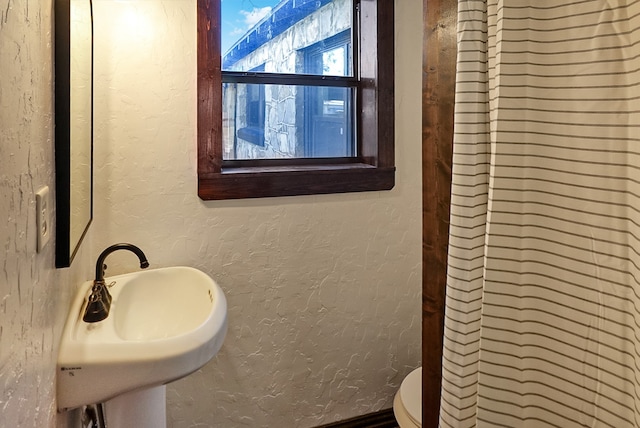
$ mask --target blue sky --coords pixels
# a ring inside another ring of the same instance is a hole
[[[250,28],[258,22],[278,4],[281,0],[221,0],[222,14],[222,23],[221,27],[222,37],[222,55]]]

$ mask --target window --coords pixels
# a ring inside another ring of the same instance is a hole
[[[265,93],[265,85],[258,84],[238,85],[223,84],[223,106],[223,111],[233,111],[233,114],[228,114],[223,119],[223,123],[227,123],[226,131],[223,135],[223,144],[226,149],[222,159],[239,159],[238,148],[238,139],[243,140],[248,144],[265,147],[265,137],[264,128],[266,124],[265,115],[266,98]],[[252,69],[251,72],[264,72],[266,66],[262,65]],[[238,112],[238,104],[241,104],[242,111]],[[240,98],[244,102],[237,102]],[[254,158],[250,154],[247,158]]]
[[[313,21],[313,13],[343,21],[344,14],[329,13],[340,5],[351,4],[351,0],[281,0],[273,10],[225,52],[221,52],[221,17],[220,0],[198,0],[198,191],[201,199],[224,199],[383,190],[394,186],[393,71],[393,0],[353,0],[351,19],[334,26],[339,30],[329,34],[309,25],[306,39],[300,36],[299,27]],[[285,53],[268,44],[286,35],[286,31],[299,33],[290,38]],[[273,24],[283,17],[288,26],[276,28]],[[276,64],[272,58],[287,58]]]
[[[352,110],[354,106],[354,92],[351,88],[313,86],[305,89],[304,114],[305,118],[304,156],[313,158],[321,157],[350,157],[356,155],[354,120],[355,115]],[[319,42],[304,50],[304,73],[325,76],[353,76],[351,32],[347,30]]]

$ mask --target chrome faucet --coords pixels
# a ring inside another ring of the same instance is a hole
[[[112,299],[104,280],[104,272],[108,266],[104,263],[107,256],[117,250],[127,250],[136,254],[139,258],[141,270],[146,268],[150,265],[145,255],[141,249],[134,245],[126,243],[113,244],[107,248],[99,255],[96,265],[96,274],[91,293],[88,299],[88,303],[83,317],[83,321],[90,323],[98,322],[103,320],[108,316]]]

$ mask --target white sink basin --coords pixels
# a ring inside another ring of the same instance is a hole
[[[114,283],[109,289],[113,299],[108,317],[98,323],[85,323],[82,318],[93,281],[89,281],[82,285],[72,305],[62,336],[57,366],[57,387],[58,409],[63,410],[106,401],[126,392],[164,384],[183,377],[197,370],[209,361],[219,350],[226,334],[227,322],[226,300],[220,287],[205,273],[189,267],[172,267],[138,272],[105,278],[106,285]]]

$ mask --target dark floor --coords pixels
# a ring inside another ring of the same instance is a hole
[[[319,428],[399,428],[392,409],[388,409],[377,412],[357,417],[342,421],[320,426]]]

